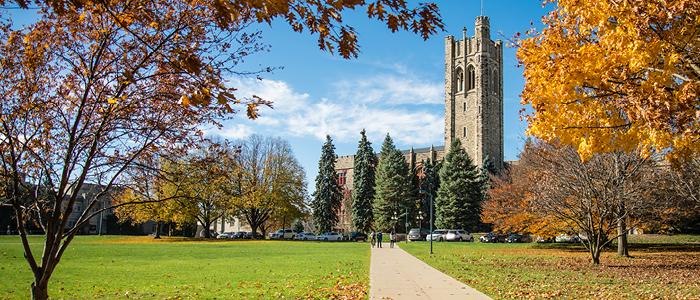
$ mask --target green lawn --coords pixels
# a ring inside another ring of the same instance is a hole
[[[78,236],[70,247],[50,281],[49,292],[52,298],[80,299],[109,298],[205,298],[209,299],[252,298],[326,298],[346,295],[365,299],[368,287],[370,250],[366,243],[335,243],[267,241],[189,241],[181,239],[164,239],[158,242],[146,237],[110,237]],[[31,275],[22,253],[19,238],[3,236],[0,240],[0,299],[28,299]],[[43,237],[32,237],[32,246],[39,252]]]
[[[434,267],[496,299],[525,299],[529,298],[544,299],[670,299],[700,299],[700,236],[649,236],[632,237],[631,241],[640,243],[630,245],[632,258],[620,258],[611,250],[603,254],[600,266],[590,266],[588,253],[581,246],[553,244],[533,244],[434,243],[435,254],[430,257],[428,242],[400,243],[400,247]]]

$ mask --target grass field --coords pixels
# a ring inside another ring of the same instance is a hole
[[[112,237],[78,236],[67,252],[49,283],[49,293],[52,298],[77,299],[142,298],[146,299],[187,298],[205,299],[258,298],[327,298],[346,295],[365,298],[368,288],[370,251],[366,243],[335,243],[267,241],[189,241],[181,239],[165,239],[157,241],[147,237]],[[23,257],[19,237],[0,237],[0,299],[28,299],[31,274]],[[43,237],[32,237],[32,246],[39,252]]]
[[[499,244],[467,243],[434,243],[434,256],[429,256],[429,246],[427,242],[400,243],[400,247],[436,268],[496,299],[510,298],[517,299],[581,299],[700,299],[700,236],[663,236],[645,235],[631,238],[631,258],[618,258],[612,249],[602,255],[600,266],[590,266],[588,253],[581,246],[553,244]]]

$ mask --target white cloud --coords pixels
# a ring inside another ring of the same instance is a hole
[[[365,79],[357,80],[344,80],[336,84],[336,86],[339,97],[367,103],[404,104],[440,104],[444,103],[444,93],[442,83],[428,82],[405,76],[385,75],[381,75]]]
[[[253,130],[250,126],[243,124],[236,124],[231,126],[224,126],[224,128],[211,131],[212,134],[216,134],[221,136],[225,138],[236,139],[243,139],[248,137],[253,134]]]
[[[273,102],[274,110],[262,109],[260,118],[252,121],[236,119],[235,124],[225,125],[219,134],[226,137],[237,138],[244,138],[256,131],[264,131],[275,135],[308,136],[324,140],[327,133],[337,141],[346,142],[355,142],[359,137],[359,132],[365,128],[370,139],[376,141],[381,141],[386,133],[390,133],[394,140],[401,144],[418,145],[438,144],[442,142],[444,123],[442,112],[443,99],[441,84],[422,81],[404,76],[384,75],[366,79],[346,79],[336,84],[337,91],[326,98],[315,98],[306,93],[296,91],[285,81],[269,80],[241,79],[231,82],[239,89],[237,95],[247,97],[256,95]]]

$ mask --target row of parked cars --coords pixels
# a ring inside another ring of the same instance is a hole
[[[311,232],[296,232],[290,229],[281,229],[274,232],[269,233],[268,237],[272,240],[299,240],[306,241],[310,240],[327,241],[367,241],[367,237],[365,234],[358,232],[345,233],[333,232],[327,232],[317,235]],[[262,235],[249,232],[239,231],[241,232],[225,232],[217,235],[217,239],[264,239]]]
[[[423,241],[421,240],[430,241],[456,241],[473,242],[474,240],[473,235],[465,230],[459,229],[439,229],[435,230],[431,233],[425,229],[414,228],[409,231],[408,236],[408,240],[413,241]]]
[[[457,229],[439,229],[435,230],[431,233],[426,229],[422,229],[414,228],[409,231],[408,238],[411,241],[457,241],[474,242],[474,236],[465,230]],[[500,234],[492,232],[479,237],[479,241],[485,243],[528,243],[533,241],[532,237],[528,235],[524,235],[515,233],[511,234]],[[577,243],[583,239],[578,235],[573,235],[563,234],[556,237],[546,239],[538,237],[537,242]]]

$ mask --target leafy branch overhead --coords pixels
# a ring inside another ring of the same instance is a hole
[[[296,32],[307,30],[318,37],[318,48],[333,53],[337,53],[346,58],[358,57],[359,49],[357,33],[353,27],[345,23],[343,16],[344,12],[365,8],[368,18],[383,22],[393,32],[403,30],[415,33],[426,39],[440,31],[445,30],[437,4],[433,3],[421,3],[411,8],[406,1],[384,0],[367,1],[359,0],[311,0],[305,1],[283,0],[252,0],[234,1],[230,0],[208,1],[200,0],[198,1],[174,1],[181,9],[196,10],[214,17],[219,28],[225,30],[236,28],[251,22],[271,24],[275,19],[283,19]],[[119,4],[121,1],[55,0],[39,0],[35,1],[19,0],[12,1],[0,0],[0,5],[13,2],[26,9],[32,2],[48,7],[60,14],[79,14],[85,11],[101,12]],[[145,10],[142,16],[128,15],[116,15],[123,19],[135,22],[139,20],[158,26],[161,15]],[[162,1],[130,1],[128,5],[145,7],[158,4]]]

